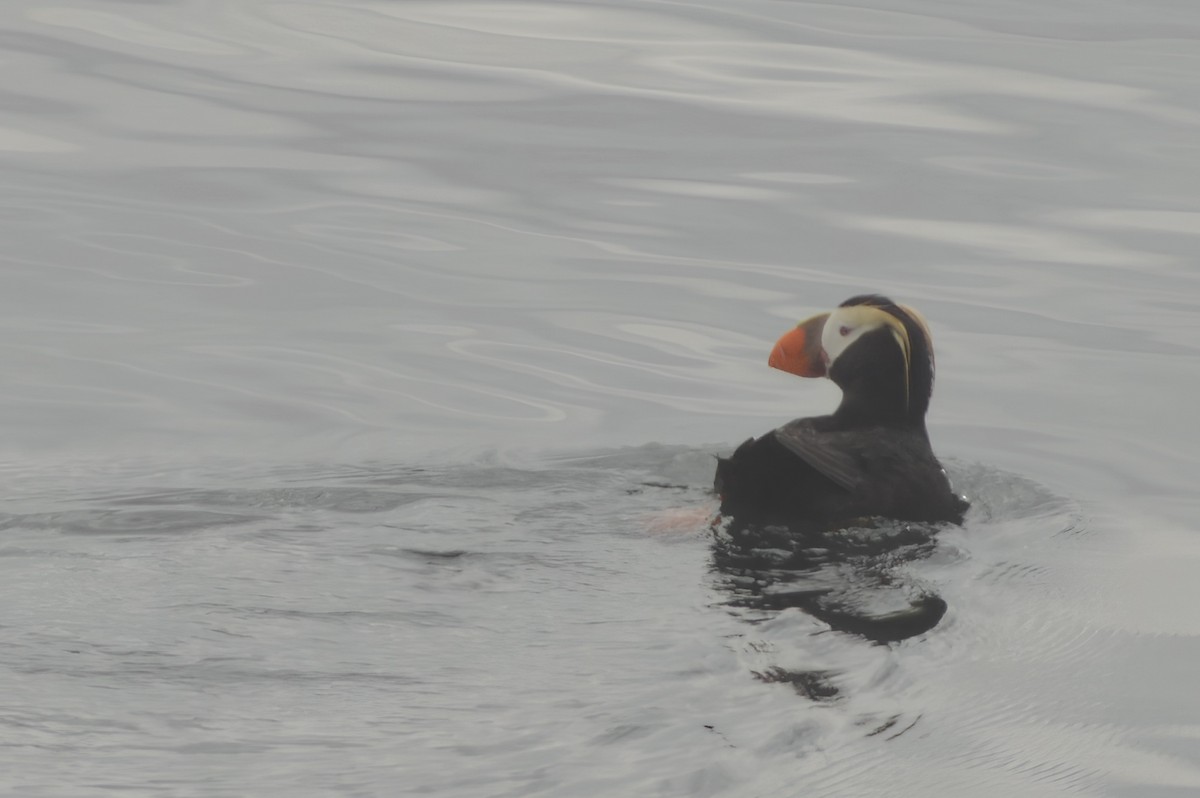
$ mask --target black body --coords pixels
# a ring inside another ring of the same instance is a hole
[[[882,296],[872,295],[850,298],[843,305],[871,305],[898,318],[908,333],[912,355],[907,360],[889,332],[883,329],[864,334],[836,359],[826,375],[843,390],[843,400],[832,415],[799,419],[742,444],[729,458],[719,458],[714,486],[721,499],[721,513],[745,522],[830,529],[875,516],[910,521],[961,523],[968,504],[954,492],[930,445],[924,421],[933,385],[933,352],[925,328],[910,312]]]

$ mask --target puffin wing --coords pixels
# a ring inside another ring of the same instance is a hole
[[[774,435],[781,445],[831,481],[848,491],[852,491],[865,481],[866,475],[857,457],[839,444],[844,443],[842,436],[818,431],[806,426],[789,426],[774,429]]]

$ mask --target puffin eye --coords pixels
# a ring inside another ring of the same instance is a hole
[[[846,325],[842,325],[839,329],[839,334],[843,337],[847,336],[851,331],[851,327]]]

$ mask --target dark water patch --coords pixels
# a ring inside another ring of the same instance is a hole
[[[918,716],[901,727],[900,723],[904,718],[899,715],[895,715],[887,719],[881,724],[877,726],[864,736],[871,737],[885,735],[885,739],[892,740],[904,734],[915,727],[919,722],[922,716]]]
[[[641,493],[647,488],[654,489],[667,490],[686,491],[692,489],[687,485],[681,485],[650,481],[641,483],[640,486],[626,489],[626,494],[635,495]]]
[[[458,549],[454,550],[429,550],[409,548],[403,548],[400,553],[436,562],[440,560],[454,560],[462,557],[468,554],[467,551]]]
[[[828,702],[837,699],[841,692],[835,683],[837,673],[830,671],[790,671],[779,666],[775,666],[762,671],[751,671],[754,677],[766,683],[782,683],[791,685],[799,695],[815,701]]]

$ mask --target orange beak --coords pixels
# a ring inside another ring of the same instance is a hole
[[[820,377],[826,375],[826,366],[820,338],[829,313],[825,313],[808,319],[784,335],[776,343],[767,362],[769,366],[803,377]]]

